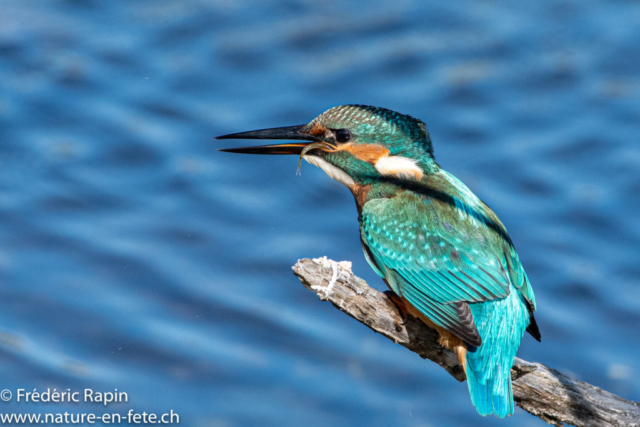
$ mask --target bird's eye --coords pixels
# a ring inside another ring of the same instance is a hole
[[[349,130],[347,129],[339,129],[335,131],[335,137],[337,142],[340,143],[344,143],[348,142],[351,138],[352,136]]]

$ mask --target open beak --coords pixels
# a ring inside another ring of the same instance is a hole
[[[309,134],[306,130],[306,125],[295,126],[275,128],[259,130],[230,134],[217,137],[216,139],[257,139],[311,141],[312,142],[300,142],[246,147],[222,149],[218,151],[235,153],[252,154],[267,154],[272,155],[293,154],[300,155],[307,146],[313,142],[322,142],[323,140],[317,136]]]

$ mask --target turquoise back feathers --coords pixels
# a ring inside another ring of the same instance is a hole
[[[461,202],[459,192],[451,199],[430,197],[428,191],[420,192],[400,190],[394,198],[369,200],[362,208],[361,236],[370,264],[387,282],[394,292],[404,298],[435,324],[453,333],[468,345],[466,372],[472,402],[481,415],[494,414],[500,418],[513,414],[514,407],[510,373],[521,338],[531,322],[535,303],[533,292],[506,232],[491,210],[483,204],[473,207],[474,201]],[[534,334],[539,337],[536,326]]]

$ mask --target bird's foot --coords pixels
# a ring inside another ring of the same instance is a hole
[[[384,293],[394,304],[398,310],[404,324],[409,314],[408,309],[404,300],[391,290],[384,291]]]

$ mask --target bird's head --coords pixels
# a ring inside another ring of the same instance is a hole
[[[305,125],[260,130],[231,134],[218,137],[218,139],[278,139],[304,141],[300,142],[226,149],[220,151],[253,154],[296,154],[313,164],[321,168],[331,177],[350,187],[355,184],[366,185],[383,179],[420,180],[425,175],[437,171],[438,167],[434,160],[431,140],[424,123],[412,117],[382,108],[358,105],[344,105],[329,109]]]

